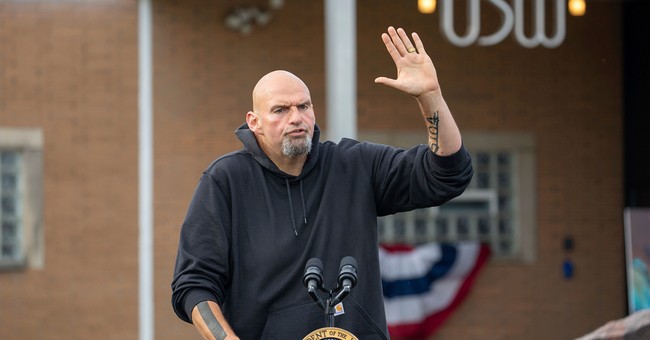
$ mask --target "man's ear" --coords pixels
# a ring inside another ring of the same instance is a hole
[[[249,129],[255,133],[261,133],[261,127],[260,123],[261,123],[258,115],[252,111],[248,111],[246,115],[246,121],[249,128]]]

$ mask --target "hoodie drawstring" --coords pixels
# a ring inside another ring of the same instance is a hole
[[[303,212],[303,216],[304,224],[306,225],[307,223],[306,210],[304,196],[303,191],[302,178],[299,183],[300,185],[300,190],[302,205]]]
[[[285,177],[285,182],[287,190],[287,193],[289,201],[291,219],[295,235],[298,236],[298,228],[296,224],[292,200],[292,196],[291,196],[289,180]],[[301,200],[303,212],[303,216],[304,224],[307,225],[306,209],[303,191],[302,180],[300,180],[300,188]]]

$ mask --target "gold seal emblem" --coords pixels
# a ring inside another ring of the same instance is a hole
[[[302,339],[304,340],[358,340],[358,338],[351,333],[343,329],[335,327],[324,327],[326,328],[321,328],[310,333]]]

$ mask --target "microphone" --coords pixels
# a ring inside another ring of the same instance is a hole
[[[346,256],[341,260],[338,281],[337,293],[329,302],[329,309],[333,308],[345,298],[350,293],[352,288],[356,285],[357,281],[357,262],[355,258],[351,256]]]
[[[323,265],[321,260],[317,258],[312,258],[307,261],[303,278],[303,283],[309,292],[314,292],[318,289],[322,287],[323,277],[322,273],[322,269]]]
[[[349,291],[356,285],[357,281],[357,262],[355,258],[351,256],[346,256],[341,260],[340,264],[340,268],[338,280],[340,286]]]

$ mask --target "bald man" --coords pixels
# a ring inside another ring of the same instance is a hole
[[[307,85],[297,75],[281,70],[270,72],[259,80],[252,92],[253,109],[246,113],[246,122],[235,132],[245,148],[218,158],[203,172],[182,226],[172,289],[172,301],[175,312],[182,320],[193,323],[205,339],[301,339],[312,331],[326,326],[323,310],[313,301],[303,285],[303,270],[308,259],[319,258],[323,263],[323,286],[331,289],[338,285],[339,261],[346,256],[353,256],[358,262],[357,285],[343,302],[343,310],[334,319],[336,325],[364,340],[389,339],[384,312],[378,256],[377,217],[403,211],[439,205],[461,194],[469,183],[473,173],[470,156],[462,144],[461,135],[443,98],[434,66],[417,34],[413,33],[411,42],[404,30],[389,27],[382,39],[397,68],[397,79],[379,77],[374,81],[415,97],[427,127],[428,145],[417,145],[407,150],[343,138],[339,143],[319,142],[320,131],[315,121],[314,108]]]

